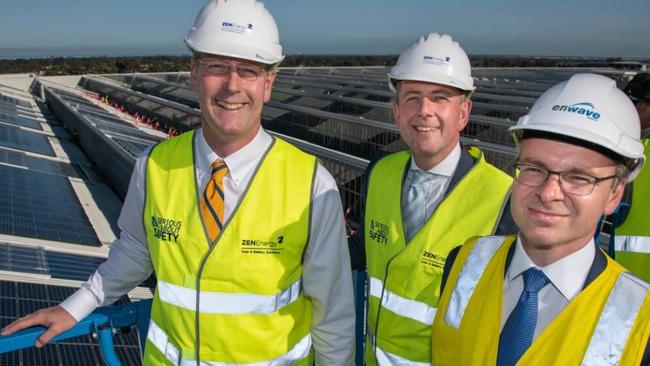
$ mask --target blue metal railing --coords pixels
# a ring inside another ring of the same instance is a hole
[[[138,326],[141,349],[144,349],[150,316],[152,300],[143,300],[136,302],[122,305],[100,308],[78,323],[71,329],[54,337],[51,342],[59,341],[88,334],[96,334],[99,342],[103,360],[109,366],[120,366],[121,363],[115,352],[113,340],[113,329],[125,328],[134,325]],[[10,336],[0,337],[0,354],[27,348],[33,347],[37,338],[47,329],[43,327],[34,327],[16,332]]]
[[[51,342],[60,341],[84,335],[95,334],[98,340],[102,356],[107,366],[118,366],[122,365],[115,352],[113,340],[113,329],[124,328],[137,325],[141,349],[144,349],[150,317],[152,300],[143,300],[137,302],[121,305],[99,308],[86,318],[82,320],[69,330],[54,337]],[[355,303],[357,314],[357,321],[355,326],[356,334],[356,351],[355,366],[363,366],[364,340],[366,276],[365,271],[357,271],[354,276],[355,286]],[[47,329],[40,326],[19,331],[9,336],[0,336],[0,354],[33,347],[36,340]]]
[[[355,328],[356,336],[355,349],[356,353],[355,358],[355,366],[364,366],[364,357],[366,313],[366,279],[367,275],[364,269],[358,271],[353,271],[354,275],[354,279],[356,316],[356,321]]]

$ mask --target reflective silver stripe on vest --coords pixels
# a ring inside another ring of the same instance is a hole
[[[418,362],[406,359],[381,349],[377,348],[375,353],[376,355],[377,362],[379,366],[429,366],[432,364],[429,362]]]
[[[644,236],[635,236],[615,235],[615,247],[616,251],[634,252],[641,253],[650,253],[650,237]]]
[[[312,344],[311,335],[309,334],[302,339],[287,353],[271,360],[251,363],[231,363],[204,361],[200,362],[201,366],[284,366],[291,365],[309,356]],[[149,327],[147,338],[165,357],[169,361],[174,365],[181,366],[196,366],[196,360],[183,358],[176,346],[169,342],[167,334],[151,319]]]
[[[490,236],[478,239],[466,260],[460,273],[454,290],[450,298],[445,317],[445,322],[454,328],[459,329],[461,321],[469,301],[472,296],[476,286],[488,264],[505,239],[505,237],[495,236]]]
[[[370,296],[381,298],[381,306],[400,316],[415,320],[426,325],[432,325],[437,309],[425,303],[400,296],[384,288],[384,285],[382,281],[374,277],[370,277]]]
[[[277,311],[295,301],[299,297],[301,290],[301,280],[298,280],[287,289],[274,295],[266,295],[231,293],[224,293],[204,291],[200,291],[200,312],[210,314],[269,314]],[[189,310],[196,311],[196,298],[197,294],[196,290],[162,281],[158,281],[158,294],[161,301]]]
[[[640,308],[648,292],[650,286],[630,273],[621,273],[609,296],[594,332],[582,363],[583,366],[618,365],[627,340]]]

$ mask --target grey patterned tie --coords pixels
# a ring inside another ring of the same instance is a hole
[[[411,182],[406,199],[402,203],[402,213],[407,243],[417,233],[424,223],[426,219],[426,195],[425,195],[427,184],[434,179],[435,175],[426,171],[418,170],[411,170]]]

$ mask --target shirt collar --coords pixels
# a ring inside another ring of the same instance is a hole
[[[461,153],[461,148],[459,142],[449,155],[438,164],[432,168],[428,170],[428,172],[437,175],[448,177],[452,177],[454,173],[460,159]],[[423,170],[416,164],[414,159],[411,159],[411,163],[410,170]]]
[[[581,249],[544,267],[537,267],[523,248],[520,237],[518,237],[514,254],[506,276],[509,282],[514,280],[525,271],[530,268],[535,267],[543,271],[544,273],[557,290],[569,301],[570,301],[581,291],[595,256],[595,243],[593,238]]]
[[[253,140],[243,147],[225,158],[218,156],[210,147],[205,139],[201,129],[198,138],[198,155],[197,159],[201,159],[201,166],[208,168],[215,160],[224,160],[228,168],[230,177],[235,185],[239,185],[241,181],[251,170],[255,168],[267,149],[270,145],[272,141],[272,137],[261,127]]]

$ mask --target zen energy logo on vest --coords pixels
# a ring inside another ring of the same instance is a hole
[[[554,105],[551,110],[555,111],[580,114],[585,116],[592,120],[597,121],[601,117],[600,113],[595,110],[595,106],[589,102],[581,102],[570,105]]]
[[[284,249],[284,236],[279,236],[274,240],[267,240],[245,239],[241,240],[240,248],[242,254],[265,255],[276,255],[281,254]]]

